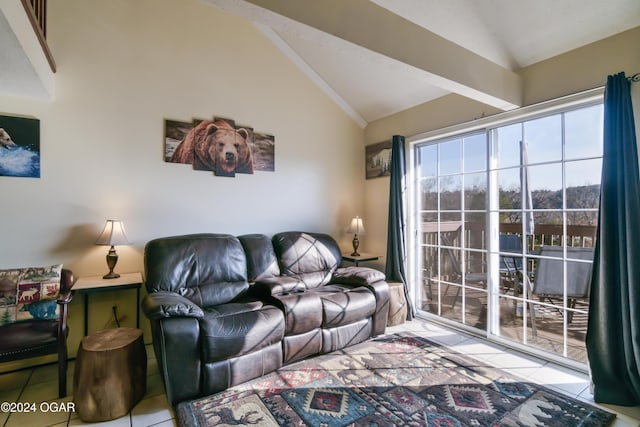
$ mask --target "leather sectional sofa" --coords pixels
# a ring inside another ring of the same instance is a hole
[[[273,371],[284,365],[312,355],[331,352],[366,340],[385,332],[389,307],[389,288],[383,273],[366,267],[341,267],[342,257],[337,243],[331,236],[319,233],[283,232],[270,237],[258,234],[235,236],[224,234],[200,234],[159,238],[146,243],[144,259],[147,295],[141,304],[145,315],[150,319],[155,353],[165,386],[168,401],[173,405],[181,401],[211,394]]]

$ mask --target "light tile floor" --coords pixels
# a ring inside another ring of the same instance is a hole
[[[4,427],[17,427],[78,426],[89,425],[99,427],[162,427],[177,426],[174,410],[167,402],[151,345],[147,346],[148,366],[147,392],[144,398],[128,415],[112,421],[101,423],[83,423],[78,417],[76,413],[63,410],[59,412],[40,410],[52,405],[39,406],[41,402],[56,403],[58,404],[72,402],[72,396],[62,399],[57,399],[57,368],[54,364],[0,375],[0,402],[23,402],[36,403],[36,411],[29,413],[0,413],[0,424]],[[411,331],[466,354],[532,382],[542,384],[573,397],[604,408],[617,414],[613,427],[640,427],[640,407],[623,407],[611,405],[596,405],[589,391],[589,380],[587,375],[509,350],[499,345],[421,320],[416,320],[395,327],[387,328],[389,333],[404,331]],[[73,381],[74,362],[70,362],[68,378],[68,388],[71,393]]]

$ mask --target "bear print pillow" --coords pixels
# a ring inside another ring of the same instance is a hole
[[[56,300],[59,296],[62,264],[43,267],[35,267],[15,269],[0,270],[0,326],[20,321],[57,319],[59,315],[59,309]]]

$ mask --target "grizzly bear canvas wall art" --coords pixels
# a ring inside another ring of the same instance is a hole
[[[254,166],[252,150],[252,141],[253,130],[248,127],[235,127],[233,120],[215,117],[213,121],[209,120],[195,120],[191,128],[177,145],[175,145],[176,135],[181,133],[175,129],[187,130],[188,126],[187,122],[181,122],[165,120],[165,159],[170,162],[192,164],[195,170],[213,171],[217,176],[233,176],[237,173],[254,174]],[[172,149],[171,155],[166,154]]]

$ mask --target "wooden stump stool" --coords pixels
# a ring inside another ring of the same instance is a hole
[[[399,282],[389,282],[389,312],[387,326],[393,326],[401,324],[406,320],[408,308],[405,296],[403,283]]]
[[[77,354],[74,377],[73,397],[76,411],[82,420],[88,422],[105,421],[114,419],[126,415],[141,399],[145,393],[146,385],[147,357],[141,330],[129,328],[118,328],[98,331],[83,338]]]

